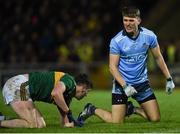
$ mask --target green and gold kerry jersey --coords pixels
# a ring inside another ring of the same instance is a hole
[[[74,98],[76,88],[76,84],[74,78],[70,75],[66,73],[60,72],[32,72],[34,73],[29,73],[29,87],[30,95],[33,101],[41,101],[51,103],[53,102],[53,100],[51,96],[51,93],[54,87],[57,82],[57,81],[61,81],[65,84],[66,88],[65,93],[64,91],[65,102],[69,104],[72,99],[73,96]]]

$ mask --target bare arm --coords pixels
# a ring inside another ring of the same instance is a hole
[[[64,98],[63,93],[64,93],[66,88],[64,84],[64,83],[59,81],[59,83],[58,81],[51,93],[52,96],[57,106],[62,120],[61,122],[64,127],[74,127],[74,123],[72,122],[70,123],[68,119],[67,114],[69,112],[69,108],[66,103]]]
[[[64,83],[59,81],[59,83],[58,81],[51,93],[52,96],[57,106],[62,109],[65,113],[68,113],[69,109],[69,108],[66,103],[64,99],[63,93],[64,93],[66,88],[64,84]]]
[[[70,123],[68,119],[67,114],[63,111],[57,106],[59,112],[61,117],[61,124],[65,127],[74,127],[74,123],[72,122]]]
[[[168,69],[166,64],[160,51],[160,49],[159,45],[156,47],[151,49],[153,56],[154,56],[157,63],[163,73],[166,78],[166,79],[171,77],[171,76]]]
[[[118,65],[120,58],[120,56],[118,55],[110,54],[109,57],[109,65],[110,71],[113,76],[123,88],[126,84],[126,83],[122,77],[118,69]]]

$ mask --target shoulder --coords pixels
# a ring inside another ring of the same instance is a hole
[[[114,36],[111,40],[112,41],[116,42],[117,43],[122,40],[126,37],[123,33],[123,30],[122,30]]]
[[[71,99],[74,95],[75,97],[76,87],[76,83],[74,77],[66,73],[66,74],[59,80],[63,82],[65,86],[65,90],[64,94],[65,100],[69,103],[67,104],[71,103],[67,101],[71,101]]]
[[[69,75],[70,74],[65,73],[60,80],[61,81],[65,84],[66,87],[71,88],[75,86],[76,84],[76,83],[73,76]]]
[[[70,75],[67,73],[65,73],[62,77],[61,79],[68,79],[74,81],[74,77]]]
[[[153,31],[148,29],[144,27],[139,28],[141,29],[141,34],[152,37],[155,37],[156,36],[154,32]]]

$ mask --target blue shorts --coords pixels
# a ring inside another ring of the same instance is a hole
[[[149,100],[156,99],[155,95],[154,95],[153,91],[150,86],[148,81],[146,81],[144,82],[139,84],[131,85],[132,86],[136,89],[137,93],[131,97],[134,98],[137,102],[141,103],[145,102]],[[113,83],[112,96],[117,95],[122,98],[121,99],[125,98],[125,96],[126,96],[124,91],[121,85],[116,81]],[[113,103],[113,101],[116,102],[116,100],[112,100]],[[116,97],[111,97],[114,98],[118,98]],[[126,101],[125,99],[123,102]]]

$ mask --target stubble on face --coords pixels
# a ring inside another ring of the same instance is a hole
[[[138,33],[138,26],[140,22],[139,22],[138,18],[128,17],[123,17],[123,21],[124,27],[129,36],[131,36],[132,37],[137,35]]]

